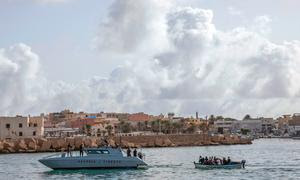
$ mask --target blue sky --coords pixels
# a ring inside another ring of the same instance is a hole
[[[93,51],[91,47],[91,42],[97,32],[101,19],[105,14],[109,5],[109,1],[102,1],[92,0],[87,3],[84,1],[78,1],[62,3],[53,3],[49,4],[32,2],[27,1],[2,3],[0,7],[0,19],[1,25],[0,34],[1,38],[0,47],[7,47],[13,44],[21,42],[28,44],[39,54],[45,73],[50,79],[57,80],[61,79],[63,80],[74,81],[79,78],[87,78],[96,75],[106,75],[112,67],[99,59],[97,52]],[[100,72],[95,68],[95,64],[101,69]]]

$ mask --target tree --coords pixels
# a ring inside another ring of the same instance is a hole
[[[162,131],[166,134],[173,133],[171,132],[172,130],[172,123],[171,125],[170,121],[162,121]]]
[[[147,129],[148,127],[148,121],[144,121],[145,128]]]
[[[251,119],[251,116],[248,114],[246,114],[243,119],[243,120],[247,120]]]
[[[223,120],[225,118],[222,116],[218,116],[214,119],[219,120]]]
[[[196,125],[193,124],[189,126],[186,130],[188,133],[195,133],[197,129]]]
[[[207,124],[206,123],[202,123],[199,125],[199,129],[203,132],[209,131],[207,130],[209,129]]]
[[[137,124],[137,129],[139,132],[141,128],[141,124],[140,120]]]
[[[107,130],[108,134],[108,136],[112,136],[111,135],[113,128],[111,125],[109,125],[104,128]]]
[[[213,116],[215,115],[209,115],[211,116],[207,119],[210,121],[215,121],[217,119]]]
[[[181,133],[181,124],[177,122],[174,122],[172,125],[175,130],[176,128],[177,133],[176,131],[177,135],[180,131]]]
[[[123,133],[127,133],[131,132],[132,127],[131,127],[130,123],[126,122],[127,123],[123,122],[125,123],[121,124],[120,128]]]
[[[87,124],[85,126],[86,133],[89,137],[91,134],[91,125]]]
[[[159,132],[160,130],[160,120],[158,119],[156,120],[151,122],[151,130],[154,132]]]
[[[249,129],[243,129],[242,127],[241,132],[243,135],[247,135],[250,131]]]

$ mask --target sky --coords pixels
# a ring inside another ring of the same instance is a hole
[[[110,0],[106,1],[88,0],[0,0],[0,115],[36,114],[63,110],[67,108],[77,111],[100,112],[144,112],[154,114],[174,112],[178,115],[191,116],[197,111],[203,117],[211,114],[242,118],[246,113],[255,116],[278,116],[289,113],[299,112],[300,72],[297,68],[300,62],[299,22],[300,12],[297,8],[300,4],[298,0],[244,0],[229,0],[225,1],[215,0]]]

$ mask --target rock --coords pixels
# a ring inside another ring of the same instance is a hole
[[[10,148],[14,148],[15,144],[13,142],[9,141],[4,141],[3,144],[3,149],[7,149],[6,150]]]
[[[66,142],[68,146],[70,144],[73,148],[75,145],[75,139],[73,138],[66,138]]]
[[[57,139],[52,139],[51,146],[52,144],[53,149],[57,150],[58,151],[63,148],[66,148],[67,147],[65,139],[59,138]]]
[[[40,151],[45,152],[46,151],[50,151],[51,149],[50,150],[51,144],[51,142],[49,141],[44,141],[42,145],[39,150]]]
[[[173,147],[176,145],[173,143],[172,142],[169,138],[164,138],[163,142],[163,146],[166,147]]]
[[[213,142],[211,142],[210,145],[219,145],[219,143]]]
[[[16,152],[14,148],[10,147],[8,147],[4,149],[3,152],[6,153],[15,153]]]
[[[37,144],[34,142],[28,142],[30,143],[26,146],[28,146],[28,150],[36,150],[37,148]]]
[[[137,146],[133,143],[123,140],[121,142],[121,146],[125,148],[129,148],[127,147],[132,148]]]
[[[158,137],[155,139],[155,146],[158,147],[164,147],[164,143],[162,138]]]
[[[85,139],[84,140],[84,146],[87,147],[97,147],[98,146],[95,138],[87,138]]]
[[[109,140],[108,138],[108,142],[109,146],[116,147],[116,142],[114,140],[110,138]]]
[[[40,139],[36,139],[36,142],[37,146],[42,147],[40,146],[44,145],[42,144],[48,140],[45,138],[38,138]]]
[[[97,138],[96,141],[97,146],[102,146],[102,140],[99,138]]]
[[[83,144],[83,139],[81,137],[77,137],[74,139],[75,149],[79,149],[80,145]]]
[[[26,151],[27,150],[27,146],[26,142],[22,139],[18,140],[16,143],[16,147],[18,151],[22,151],[22,150]]]
[[[128,147],[133,148],[138,146],[133,143],[129,142],[128,145]]]
[[[155,141],[150,141],[148,142],[146,147],[155,147]]]
[[[3,143],[4,142],[0,141],[0,153],[2,151],[4,147],[3,148]]]
[[[28,146],[31,141],[33,143],[36,144],[36,140],[33,138],[24,138],[25,143],[26,143]]]

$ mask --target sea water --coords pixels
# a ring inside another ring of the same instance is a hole
[[[0,155],[0,179],[6,180],[19,179],[85,179],[155,179],[159,180],[168,179],[231,179],[242,179],[246,180],[263,179],[281,179],[300,179],[300,140],[284,139],[260,139],[255,141],[250,145],[244,145],[188,147],[156,148],[146,148],[141,151],[146,154],[146,162],[150,165],[145,169],[123,169],[101,170],[52,170],[39,163],[37,160],[52,153],[5,154]],[[194,169],[193,161],[198,161],[199,155],[206,156],[231,157],[232,160],[246,160],[246,169],[234,169],[228,170],[224,169],[208,170]]]

